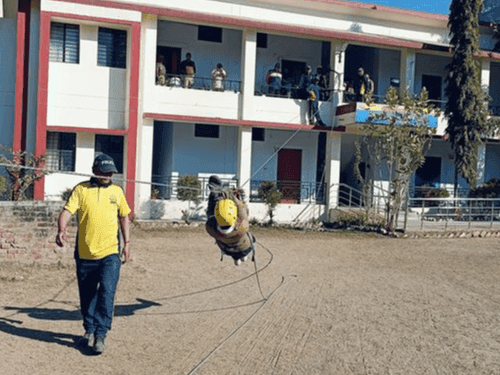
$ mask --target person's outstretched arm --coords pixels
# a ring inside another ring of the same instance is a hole
[[[123,257],[124,255],[123,263],[125,263],[129,260],[130,256],[129,241],[130,243],[130,224],[128,216],[123,216],[125,217],[120,217],[119,220],[121,228],[124,241],[124,246],[122,251]]]
[[[58,246],[63,247],[67,240],[66,235],[67,237],[66,229],[68,225],[72,215],[70,212],[65,209],[60,213],[58,220],[58,232],[56,237],[56,241],[55,241]]]

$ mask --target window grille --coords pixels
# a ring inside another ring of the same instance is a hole
[[[126,30],[121,30],[99,27],[98,32],[98,65],[103,66],[117,68],[126,68],[127,35]]]
[[[49,132],[47,136],[46,166],[49,170],[62,171],[75,171],[76,138],[76,133],[63,133]]]
[[[80,32],[79,25],[59,23],[57,22],[51,22],[50,41],[50,47],[49,60],[56,62],[79,63],[79,50]]]

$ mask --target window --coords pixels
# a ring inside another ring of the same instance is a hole
[[[51,170],[62,171],[75,171],[75,161],[76,139],[76,133],[65,133],[49,132],[47,136],[47,155],[46,153],[47,168]]]
[[[265,141],[265,129],[263,128],[252,128],[252,141]]]
[[[195,137],[214,138],[219,138],[219,125],[211,125],[199,124],[195,124]]]
[[[198,29],[198,40],[222,43],[222,28],[206,26],[199,26]]]
[[[79,46],[80,32],[79,25],[58,23],[59,22],[51,22],[50,39],[50,50],[49,57],[50,61],[58,62],[79,63]]]
[[[262,33],[257,33],[257,47],[260,48],[267,48],[268,34]]]
[[[98,34],[98,65],[103,66],[117,68],[126,68],[127,33],[125,30],[121,30],[99,27]]]
[[[122,136],[104,135],[96,135],[95,140],[95,156],[103,153],[113,158],[116,167],[119,174],[123,173],[123,161],[124,139]]]

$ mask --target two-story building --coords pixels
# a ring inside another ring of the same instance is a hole
[[[50,199],[86,178],[68,172],[90,173],[93,157],[101,151],[115,158],[127,197],[138,216],[147,217],[147,206],[153,192],[166,207],[165,218],[179,218],[184,204],[177,201],[175,187],[179,178],[187,174],[199,176],[205,197],[207,177],[215,173],[232,185],[241,187],[249,198],[252,216],[263,220],[266,210],[255,194],[261,181],[275,180],[284,195],[276,217],[282,221],[306,220],[321,217],[338,204],[339,183],[358,187],[354,173],[355,141],[363,138],[359,130],[369,111],[357,97],[345,89],[358,83],[357,69],[362,66],[374,82],[374,97],[379,104],[390,85],[417,95],[424,86],[437,106],[443,105],[446,67],[451,58],[446,16],[418,12],[341,0],[261,0],[257,1],[171,0],[20,0],[4,2],[0,28],[1,107],[0,143],[47,157],[47,168],[56,170],[35,185],[34,199]],[[446,119],[442,116],[431,121],[437,132],[425,164],[415,175],[414,186],[429,184],[450,188],[454,182],[453,154],[449,143],[443,140]],[[494,44],[492,26],[481,26],[481,80],[493,98],[491,105],[495,114],[500,113],[500,55],[491,51]],[[310,124],[307,99],[300,84],[308,66],[324,79],[318,108],[326,127]],[[500,144],[492,139],[481,149],[480,182],[499,176]],[[277,63],[280,69],[281,85],[277,90],[269,85],[268,73]],[[217,85],[212,74],[219,63],[227,75]],[[366,159],[365,174],[373,173]],[[195,64],[185,62],[187,53]]]

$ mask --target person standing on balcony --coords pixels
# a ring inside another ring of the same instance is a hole
[[[323,73],[323,69],[320,65],[317,68],[316,76],[318,79],[318,85],[320,88],[320,99],[321,101],[325,101],[329,99],[328,90],[328,77],[324,74]]]
[[[184,78],[184,86],[187,88],[191,88],[194,84],[194,79],[196,72],[196,67],[195,62],[191,60],[192,56],[189,52],[186,55],[186,59],[181,62],[180,67],[180,71]]]
[[[313,75],[312,74],[312,70],[310,65],[306,65],[305,72],[301,76],[298,87],[298,95],[299,99],[306,99],[306,101],[309,97],[309,94],[308,89],[312,82]]]
[[[278,96],[281,94],[282,84],[282,75],[280,71],[280,65],[281,64],[277,63],[272,70],[269,70],[266,76],[266,83],[269,85],[268,92],[270,96]]]
[[[316,75],[312,80],[312,82],[308,88],[309,96],[308,102],[309,106],[308,114],[309,118],[309,123],[312,124],[322,126],[327,126],[322,120],[319,113],[319,99],[321,90],[318,84],[319,79]]]
[[[222,64],[218,63],[215,68],[212,72],[211,74],[212,78],[212,89],[215,91],[224,91],[225,87],[224,81],[227,75],[226,71],[224,69]]]
[[[367,73],[365,71],[363,67],[358,67],[358,80],[356,88],[356,95],[357,93],[356,101],[363,102],[366,100],[367,96],[372,95],[374,90],[374,84]]]
[[[158,61],[156,65],[156,73],[157,85],[165,85],[166,83],[166,73],[165,60],[163,55],[158,56]]]
[[[78,232],[75,250],[76,270],[78,283],[81,311],[85,333],[79,345],[91,346],[93,341],[93,348],[96,354],[101,354],[105,349],[105,337],[111,326],[114,308],[114,299],[122,262],[120,255],[119,224],[124,242],[122,252],[124,264],[130,257],[129,245],[130,239],[128,215],[131,211],[121,187],[111,183],[112,174],[118,172],[112,158],[102,153],[95,158],[92,170],[95,176],[88,181],[78,184],[74,189],[58,219],[58,233],[56,237],[56,244],[61,247],[66,243],[66,228],[73,214],[78,211]]]
[[[224,255],[232,257],[236,266],[247,260],[254,249],[255,238],[249,231],[248,211],[244,203],[241,191],[223,187],[221,180],[214,175],[209,178],[209,187],[211,191],[207,209],[207,215],[206,230],[209,235],[214,238],[221,251],[222,259]]]

